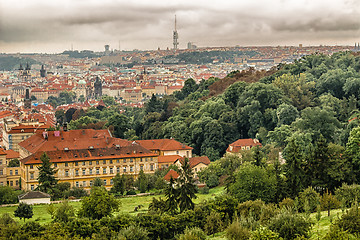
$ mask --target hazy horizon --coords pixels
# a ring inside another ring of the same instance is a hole
[[[360,42],[360,10],[355,0],[322,0],[312,1],[308,0],[240,1],[208,1],[202,0],[194,1],[184,0],[134,1],[130,2],[109,0],[71,0],[55,1],[35,0],[30,1],[22,0],[0,0],[0,53],[60,53],[69,49],[80,50],[104,51],[104,45],[109,44],[111,49],[129,50],[137,49],[142,50],[151,50],[172,48],[172,32],[174,28],[174,15],[177,15],[177,27],[179,35],[179,48],[184,49],[189,41],[200,47],[252,46],[297,46],[301,44],[305,46],[334,45],[352,46],[356,42]]]

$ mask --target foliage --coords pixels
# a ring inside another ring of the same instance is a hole
[[[320,196],[312,187],[308,187],[308,188],[299,193],[300,207],[301,205],[302,210],[306,212],[307,210],[311,212],[314,212],[319,204],[320,202]]]
[[[176,183],[174,179],[171,177],[169,182],[166,188],[165,187],[164,192],[166,199],[166,203],[165,201],[166,206],[165,211],[169,212],[171,214],[175,214],[178,208],[178,203],[179,191],[176,187]]]
[[[50,159],[45,152],[41,155],[40,159],[42,160],[41,166],[38,167],[39,172],[38,179],[39,187],[38,187],[40,191],[46,192],[50,192],[54,187],[56,185],[57,181],[55,177],[57,171],[56,169],[51,167],[52,163],[51,164]]]
[[[130,226],[121,230],[118,237],[119,237],[118,239],[134,240],[147,240],[149,239],[148,235],[149,235],[148,231],[146,229],[136,225],[130,225]]]
[[[120,204],[118,200],[117,200],[111,195],[110,195],[104,187],[93,187],[91,190],[90,196],[83,198],[80,210],[78,211],[79,216],[86,217],[94,219],[100,219],[106,216],[110,216],[111,215],[118,210]]]
[[[180,240],[205,240],[206,238],[206,236],[202,229],[198,228],[199,227],[196,227],[192,228],[186,228],[183,234],[180,235],[175,239]]]
[[[55,221],[62,222],[67,222],[72,220],[75,216],[75,210],[72,206],[71,207],[67,201],[64,201],[57,207],[53,213],[53,218]]]
[[[269,229],[265,227],[260,227],[260,228],[253,232],[252,231],[251,240],[282,240],[278,233],[274,232]]]
[[[292,212],[287,210],[283,210],[282,212],[273,218],[271,220],[269,224],[269,229],[279,234],[279,236],[286,240],[290,240],[300,236],[308,237],[312,224],[312,222],[308,219],[299,214],[295,214]]]
[[[102,179],[98,177],[95,177],[93,181],[93,187],[100,187],[104,185],[104,183]]]
[[[226,235],[227,239],[232,240],[245,240],[250,239],[251,235],[250,231],[242,226],[241,225],[238,221],[234,221],[226,230]]]
[[[330,231],[326,234],[322,240],[346,240],[355,239],[355,237],[353,237],[348,233],[345,231],[341,229],[337,226],[336,225],[332,225],[331,227],[330,225]]]
[[[341,187],[337,188],[335,192],[336,198],[340,200],[346,207],[349,207],[356,202],[358,202],[360,198],[360,185],[355,184],[349,185],[348,185],[344,183]]]
[[[327,210],[328,212],[328,216],[330,216],[330,210],[332,209],[336,209],[340,207],[340,201],[333,195],[327,191],[321,196],[320,201],[320,205],[322,210]]]
[[[233,195],[241,202],[249,200],[253,200],[260,199],[266,202],[270,202],[274,201],[275,193],[276,179],[274,174],[268,170],[262,167],[255,166],[250,164],[244,164],[244,166],[240,167],[235,174],[235,182],[228,187],[228,192]]]
[[[33,210],[31,205],[24,203],[19,203],[19,204],[17,208],[14,212],[14,216],[17,217],[21,218],[19,219],[24,219],[24,223],[25,221],[25,219],[29,219],[32,218],[33,214]]]
[[[123,175],[120,176],[120,175],[118,172],[115,177],[111,180],[113,180],[113,185],[110,191],[110,192],[115,194],[118,195],[122,196],[125,191],[125,176]]]
[[[179,178],[177,179],[178,187],[178,203],[180,210],[181,213],[182,211],[190,209],[194,209],[194,204],[192,200],[193,199],[197,197],[195,194],[197,191],[194,178],[193,177],[192,169],[191,169],[188,158],[184,158],[183,162],[179,171]]]
[[[211,233],[214,237],[214,234],[220,231],[221,231],[223,224],[221,219],[221,215],[218,212],[212,211],[209,213],[211,214],[206,217],[206,221],[205,230],[208,235],[211,235]]]
[[[346,211],[346,213],[342,215],[340,219],[336,220],[335,225],[335,226],[348,232],[354,234],[360,234],[360,211],[357,204],[354,204],[350,209]]]
[[[20,191],[17,191],[12,188],[8,186],[0,186],[0,205],[5,204],[10,204],[18,202],[18,198],[17,197],[20,193]]]
[[[20,162],[19,159],[16,158],[16,159],[11,160],[8,165],[8,167],[19,167],[20,166]]]

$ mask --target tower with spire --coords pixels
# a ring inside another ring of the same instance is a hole
[[[44,67],[44,65],[42,65],[40,72],[40,76],[44,78],[45,76],[46,78],[46,71]]]
[[[176,23],[177,23],[176,20],[176,14],[175,16],[175,27],[173,33],[173,49],[176,50],[178,49],[178,43],[179,45],[178,40],[178,35]]]

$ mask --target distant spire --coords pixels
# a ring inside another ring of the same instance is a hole
[[[175,16],[175,31],[177,31],[176,24],[177,23],[176,20],[176,13]]]

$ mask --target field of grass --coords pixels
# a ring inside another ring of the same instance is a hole
[[[135,196],[120,198],[121,206],[120,211],[114,214],[134,214],[143,213],[147,212],[149,204],[151,203],[153,197],[159,198],[160,197],[165,199],[164,194],[158,195]],[[51,222],[51,215],[47,211],[47,205],[34,205],[33,210],[34,214],[32,219],[42,224]],[[193,201],[196,203],[200,203],[201,201],[213,198],[217,195],[221,194],[225,191],[223,187],[217,187],[210,190],[209,194],[202,194],[198,193],[197,198]],[[15,218],[13,214],[17,206],[7,206],[5,207],[0,207],[0,216],[4,213],[8,213],[14,218]],[[80,208],[82,202],[70,202],[69,204],[75,208],[76,210]],[[138,206],[141,205],[143,206],[136,212],[133,210]],[[18,218],[16,218],[17,221],[22,222]]]

